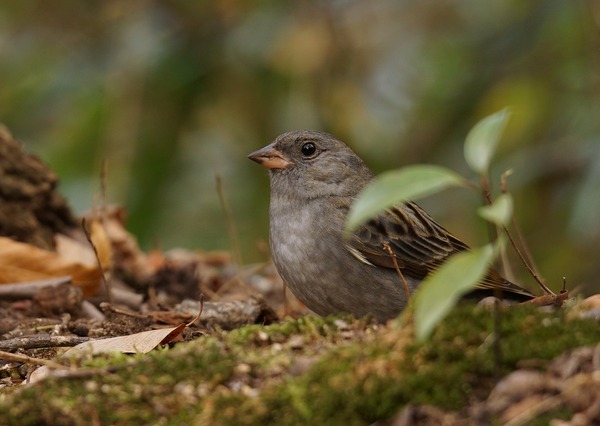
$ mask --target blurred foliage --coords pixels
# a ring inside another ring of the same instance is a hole
[[[244,261],[262,259],[255,243],[268,235],[268,186],[266,172],[247,160],[244,155],[270,142],[279,133],[299,127],[328,131],[349,142],[376,172],[412,163],[433,162],[467,174],[461,147],[469,128],[482,117],[507,106],[513,112],[492,174],[515,168],[508,184],[515,197],[515,211],[543,275],[558,289],[565,275],[571,287],[582,284],[598,291],[600,231],[600,68],[599,51],[600,3],[577,0],[497,1],[457,0],[417,2],[337,0],[263,1],[85,1],[59,0],[49,3],[24,0],[0,4],[0,120],[31,150],[39,153],[62,177],[62,191],[79,212],[90,208],[98,197],[101,163],[107,161],[108,200],[128,207],[130,227],[146,247],[230,248],[226,224],[215,188],[215,173],[221,173],[244,248]],[[450,191],[422,203],[442,224],[473,245],[485,242],[484,224],[475,220],[476,197]],[[531,283],[520,271],[518,279]]]

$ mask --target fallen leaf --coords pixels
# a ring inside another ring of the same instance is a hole
[[[111,352],[132,353],[146,353],[161,345],[168,343],[180,334],[187,327],[183,323],[175,327],[147,331],[129,335],[110,338],[90,341],[80,344],[66,351],[64,355],[73,355],[84,352],[94,354]]]
[[[71,276],[73,284],[82,288],[85,297],[93,295],[98,291],[101,275],[96,261],[90,264],[82,263],[80,258],[75,261],[69,257],[56,252],[44,250],[28,244],[15,241],[5,237],[0,237],[0,266],[0,284],[40,280],[55,277]]]

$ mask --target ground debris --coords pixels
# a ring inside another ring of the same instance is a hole
[[[378,422],[378,426],[432,425],[436,424],[461,425],[481,425],[498,424],[514,426],[528,425],[542,416],[561,411],[570,413],[566,420],[554,420],[554,425],[589,425],[600,424],[600,343],[594,346],[580,347],[559,356],[553,360],[545,371],[534,370],[526,368],[513,371],[498,382],[486,400],[467,406],[461,413],[446,411],[427,405],[407,405],[391,422]]]
[[[249,324],[269,324],[279,318],[276,312],[291,313],[289,306],[284,307],[283,285],[272,265],[242,267],[234,264],[229,253],[180,250],[143,252],[136,239],[126,228],[126,210],[117,206],[105,206],[78,219],[70,211],[66,202],[56,190],[58,177],[34,155],[27,154],[4,127],[0,127],[0,305],[0,349],[24,356],[54,357],[61,346],[73,346],[83,341],[130,335],[187,323],[183,335],[186,340],[200,337],[216,329],[232,329]],[[18,379],[9,382],[20,383],[30,371],[13,360],[0,366]]]

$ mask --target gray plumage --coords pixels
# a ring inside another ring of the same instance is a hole
[[[407,298],[404,286],[396,270],[388,250],[392,250],[411,292],[415,290],[425,276],[452,255],[469,248],[438,224],[416,204],[411,202],[394,207],[360,228],[347,241],[343,237],[344,222],[351,204],[361,190],[375,177],[360,158],[345,144],[329,134],[311,131],[295,131],[282,134],[271,144],[247,156],[269,169],[271,193],[270,206],[270,242],[273,259],[278,271],[289,288],[308,308],[321,315],[348,312],[358,316],[371,315],[381,321],[394,317],[406,306]],[[530,299],[532,294],[501,277],[497,272],[491,270],[478,288],[478,295],[493,294],[495,288],[517,299]]]

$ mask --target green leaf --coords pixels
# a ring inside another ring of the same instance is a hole
[[[501,194],[491,205],[479,207],[478,214],[483,218],[499,226],[504,226],[508,225],[511,219],[513,211],[513,202],[510,194]]]
[[[381,213],[387,208],[411,200],[424,197],[451,186],[467,185],[465,180],[461,176],[446,168],[432,165],[415,165],[381,174],[362,191],[353,203],[347,216],[345,232],[346,236],[366,221]]]
[[[487,174],[491,159],[495,151],[497,144],[509,118],[509,111],[504,109],[481,120],[473,127],[467,136],[464,147],[464,153],[466,161],[472,170],[481,175]]]
[[[454,255],[437,270],[426,277],[415,294],[414,317],[416,337],[421,341],[425,340],[431,333],[437,324],[446,316],[462,295],[472,290],[479,281],[483,278],[495,256],[497,251],[494,245],[489,244],[483,247]]]

